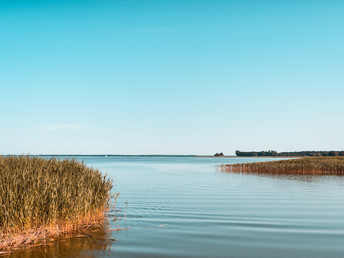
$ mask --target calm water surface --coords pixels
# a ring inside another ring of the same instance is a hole
[[[112,232],[104,230],[91,234],[89,238],[74,238],[46,246],[33,248],[12,254],[12,257],[197,257],[344,257],[344,177],[330,176],[326,177],[308,176],[277,176],[246,174],[222,173],[216,170],[216,164],[261,161],[270,159],[254,158],[211,158],[177,157],[78,157],[92,167],[100,169],[114,180],[114,190],[121,193],[117,203],[117,209],[109,213],[109,227],[129,228],[129,230]],[[113,221],[116,215],[120,220]]]

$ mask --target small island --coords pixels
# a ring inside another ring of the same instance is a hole
[[[4,157],[0,156],[0,252],[6,252],[23,247],[53,242],[60,237],[73,232],[101,226],[104,216],[104,212],[108,208],[112,186],[112,180],[101,174],[98,170],[86,167],[83,163],[73,160],[46,159],[27,156],[10,156]]]

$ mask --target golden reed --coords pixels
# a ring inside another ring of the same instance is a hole
[[[90,168],[75,160],[44,159],[35,157],[23,156],[12,156],[4,157],[0,156],[0,251],[6,251],[25,246],[38,244],[77,230],[84,229],[94,226],[99,226],[104,217],[104,213],[108,207],[110,198],[110,192],[112,188],[112,181],[97,170]]]

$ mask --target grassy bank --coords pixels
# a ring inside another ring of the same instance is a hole
[[[79,230],[97,224],[102,220],[110,198],[110,191],[112,187],[112,181],[98,171],[87,167],[83,164],[74,160],[64,160],[35,158],[26,156],[14,157],[0,157],[0,250],[10,250],[20,246],[35,244],[45,239],[50,239],[72,231]]]
[[[344,175],[344,157],[322,157],[316,158],[310,157],[308,158],[304,158],[288,160],[284,160],[265,162],[248,163],[240,164],[228,164],[220,166],[221,171],[228,172],[258,173],[283,174],[294,174],[317,175]]]

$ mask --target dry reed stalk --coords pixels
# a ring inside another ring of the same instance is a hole
[[[107,231],[117,231],[128,230],[131,228],[116,228],[112,229],[108,229]]]

